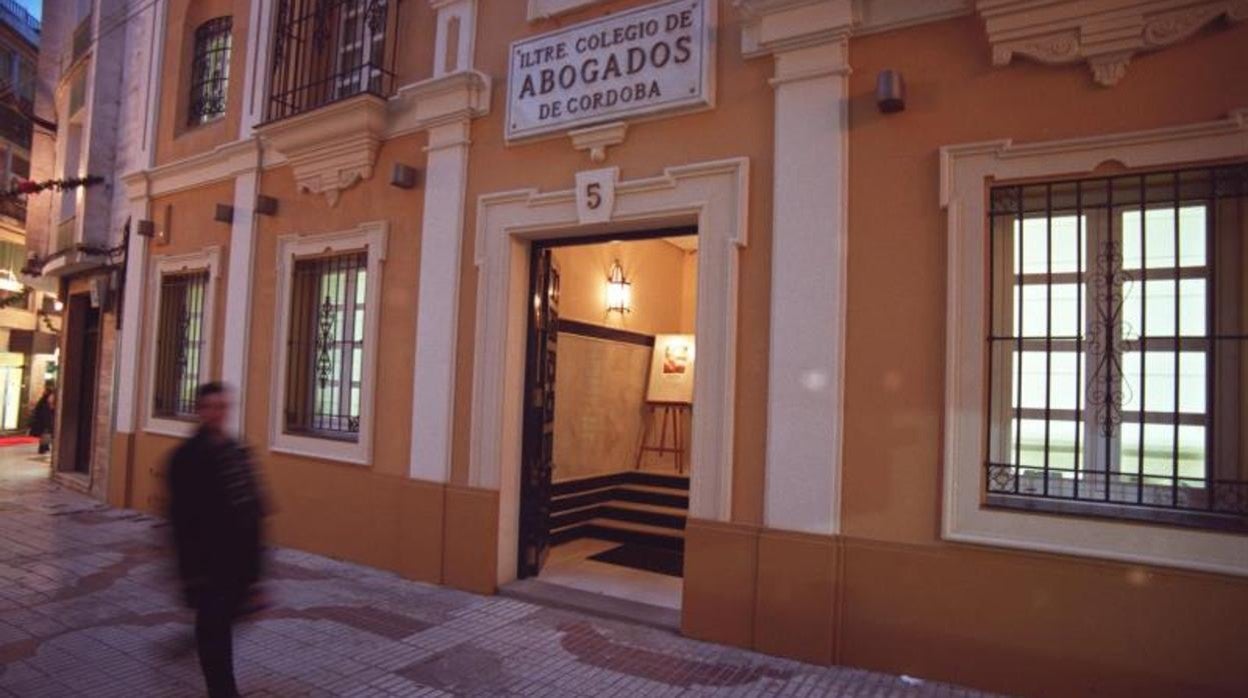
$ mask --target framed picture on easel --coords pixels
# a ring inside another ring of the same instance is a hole
[[[692,404],[695,361],[695,342],[693,334],[660,334],[655,336],[646,400],[651,403]]]

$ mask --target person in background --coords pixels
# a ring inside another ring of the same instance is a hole
[[[39,439],[38,454],[46,454],[50,451],[55,421],[55,384],[51,381],[46,381],[44,388],[44,392],[37,402],[32,412],[30,427],[30,435]]]
[[[195,610],[195,642],[209,694],[212,698],[239,696],[233,665],[233,627],[238,617],[263,607],[258,588],[262,569],[262,522],[266,509],[248,449],[223,431],[230,408],[229,390],[221,383],[206,383],[197,390],[196,408],[199,425],[196,433],[182,443],[171,456],[168,466],[169,510],[179,575],[187,605]]]

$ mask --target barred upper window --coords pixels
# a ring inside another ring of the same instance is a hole
[[[285,429],[287,433],[307,434],[351,441],[358,441],[364,356],[367,253],[360,251],[330,256],[296,260],[293,272],[286,385]]]
[[[205,299],[210,271],[204,270],[190,273],[164,274],[161,279],[157,327],[155,380],[153,392],[153,413],[156,417],[190,420],[195,415],[195,392],[201,381],[205,331]]]
[[[206,123],[224,114],[227,102],[228,80],[232,38],[232,17],[225,16],[212,19],[202,24],[196,29],[195,37],[188,120],[191,126]]]
[[[1248,343],[1248,234],[1248,164],[999,187],[991,189],[991,311],[986,498],[987,505],[1126,518],[1248,531]]]
[[[388,0],[278,0],[275,15],[275,28],[271,69],[271,95],[267,118],[272,121],[308,111],[364,92],[386,97],[394,88],[393,62],[396,52],[394,13]]]

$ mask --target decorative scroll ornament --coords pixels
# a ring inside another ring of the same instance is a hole
[[[1112,240],[1103,243],[1103,248],[1098,257],[1095,283],[1096,293],[1096,310],[1089,338],[1089,349],[1095,366],[1092,374],[1088,397],[1090,409],[1094,410],[1102,437],[1113,438],[1121,425],[1123,403],[1131,400],[1131,388],[1121,366],[1126,343],[1135,337],[1135,331],[1123,317],[1124,300],[1133,284],[1133,278],[1123,267],[1121,246]]]
[[[1203,27],[1223,16],[1233,22],[1248,19],[1248,0],[1155,0],[1130,4],[1124,9],[1123,3],[1098,0],[978,0],[976,7],[986,23],[994,65],[1005,66],[1018,54],[1045,64],[1066,64],[1086,60],[1096,82],[1103,86],[1113,86],[1123,78],[1131,58],[1140,52],[1160,49],[1191,37]]]
[[[335,343],[335,326],[336,306],[330,296],[326,295],[318,313],[318,333],[316,339],[316,366],[318,381],[321,388],[325,389],[328,385],[332,376],[333,363],[332,348]]]

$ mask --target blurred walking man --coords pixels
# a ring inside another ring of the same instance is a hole
[[[200,428],[175,451],[168,465],[169,504],[178,568],[186,601],[196,612],[195,639],[209,694],[213,698],[239,696],[233,669],[233,622],[248,609],[261,574],[263,502],[247,448],[224,433],[224,423],[230,409],[229,393],[222,383],[208,383],[198,389],[196,407]]]

